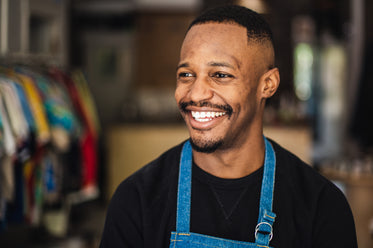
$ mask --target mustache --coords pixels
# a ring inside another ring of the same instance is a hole
[[[231,116],[233,112],[233,108],[228,104],[222,105],[217,104],[213,104],[207,101],[193,102],[195,101],[189,101],[187,102],[180,102],[179,105],[180,110],[185,113],[188,112],[186,108],[189,106],[200,107],[208,107],[222,110],[223,111],[230,116]]]

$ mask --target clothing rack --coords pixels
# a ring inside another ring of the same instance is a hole
[[[99,193],[97,185],[97,169],[98,153],[97,145],[100,129],[94,103],[84,75],[80,70],[62,70],[54,66],[49,66],[45,64],[37,66],[33,63],[20,65],[11,60],[0,61],[0,233],[6,231],[7,224],[16,223],[25,223],[32,226],[40,226],[47,212],[46,209],[59,207],[68,212],[71,205],[91,199],[97,198]]]

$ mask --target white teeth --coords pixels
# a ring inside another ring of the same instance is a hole
[[[192,117],[196,120],[200,122],[206,122],[212,120],[214,118],[222,116],[226,114],[225,112],[203,112],[191,111]]]

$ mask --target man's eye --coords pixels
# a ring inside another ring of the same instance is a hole
[[[193,77],[193,74],[188,72],[183,72],[181,73],[180,74],[179,72],[178,77],[181,78]]]
[[[217,72],[218,73],[215,73],[214,72],[213,77],[218,78],[233,78],[232,74],[231,76],[230,74]]]

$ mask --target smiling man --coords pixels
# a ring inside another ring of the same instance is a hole
[[[259,40],[253,33],[248,37],[247,28],[232,22],[219,23],[200,20],[204,24],[193,25],[187,34],[182,46],[177,74],[177,84],[175,96],[189,130],[191,144],[194,150],[194,162],[204,170],[216,176],[224,178],[236,178],[248,175],[263,165],[264,151],[264,143],[262,131],[262,122],[265,99],[273,95],[280,83],[278,68],[273,68],[274,56],[270,33],[264,33]],[[250,165],[246,162],[250,160]]]
[[[207,11],[193,21],[189,28],[181,48],[180,61],[177,67],[175,97],[190,134],[190,139],[171,149],[124,181],[118,188],[111,201],[108,211],[100,247],[284,247],[288,248],[357,247],[353,217],[344,195],[331,183],[289,152],[263,136],[263,114],[266,100],[276,92],[280,82],[279,70],[274,66],[275,56],[270,28],[260,15],[246,8],[237,6],[224,6]]]

